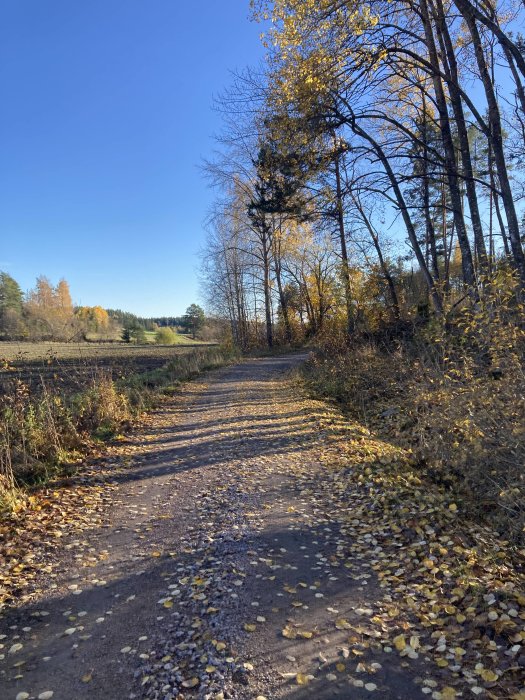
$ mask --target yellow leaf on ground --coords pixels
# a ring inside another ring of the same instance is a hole
[[[397,650],[400,651],[404,650],[406,646],[406,639],[404,635],[397,635],[393,640],[394,645]]]
[[[410,638],[410,642],[409,643],[411,648],[415,650],[419,648],[420,646],[420,640],[418,636],[413,634]]]
[[[335,621],[335,625],[336,629],[340,630],[351,629],[351,625],[350,624],[346,619],[342,618],[339,619]]]
[[[480,674],[483,679],[487,682],[494,682],[498,680],[498,676],[494,671],[487,669],[483,669]]]
[[[282,631],[282,636],[288,639],[295,639],[297,636],[297,632],[288,626],[286,626]]]
[[[300,685],[304,685],[308,684],[309,680],[308,676],[302,673],[298,673],[295,678],[297,684]]]

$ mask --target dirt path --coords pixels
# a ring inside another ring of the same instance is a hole
[[[206,381],[186,387],[187,398],[155,412],[148,427],[130,439],[136,453],[127,469],[118,473],[104,521],[78,539],[64,538],[58,568],[46,594],[0,618],[0,699],[115,700],[130,698],[297,698],[421,698],[422,694],[446,700],[461,692],[459,667],[436,668],[405,619],[400,623],[411,641],[399,654],[391,641],[400,630],[391,613],[397,598],[376,575],[377,563],[383,556],[378,530],[360,527],[359,514],[370,507],[363,494],[341,493],[333,479],[326,479],[322,458],[328,442],[322,422],[323,404],[306,399],[284,374],[304,360],[304,354],[255,360],[215,373]],[[338,507],[343,497],[348,507]]]

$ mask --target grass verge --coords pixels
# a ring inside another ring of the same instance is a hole
[[[37,393],[19,379],[14,380],[0,402],[0,517],[8,515],[21,506],[33,485],[45,483],[50,477],[73,471],[98,442],[108,439],[130,426],[140,413],[154,406],[162,397],[177,390],[181,383],[197,376],[202,372],[225,365],[237,358],[233,348],[212,346],[196,349],[192,352],[175,356],[161,368],[115,380],[111,371],[104,369],[94,371],[88,384],[83,390],[72,393],[49,385],[43,380]]]

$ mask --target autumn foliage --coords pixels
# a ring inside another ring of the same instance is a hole
[[[525,334],[521,322],[524,307],[516,302],[513,287],[516,282],[510,273],[501,273],[488,284],[483,299],[451,310],[443,317],[413,328],[403,337],[389,337],[383,333],[361,338],[349,346],[345,337],[326,336],[307,370],[308,379],[317,392],[337,399],[349,413],[357,417],[378,436],[406,450],[417,474],[441,484],[464,500],[472,514],[490,523],[507,537],[522,543],[525,530],[525,486],[522,470],[525,453],[525,375],[524,368]]]

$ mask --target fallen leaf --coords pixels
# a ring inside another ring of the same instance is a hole
[[[342,618],[335,620],[335,625],[336,629],[341,630],[351,629],[351,625],[350,624],[346,619]]]
[[[299,685],[307,685],[309,681],[309,677],[306,675],[302,673],[297,673],[295,677],[296,683]]]

